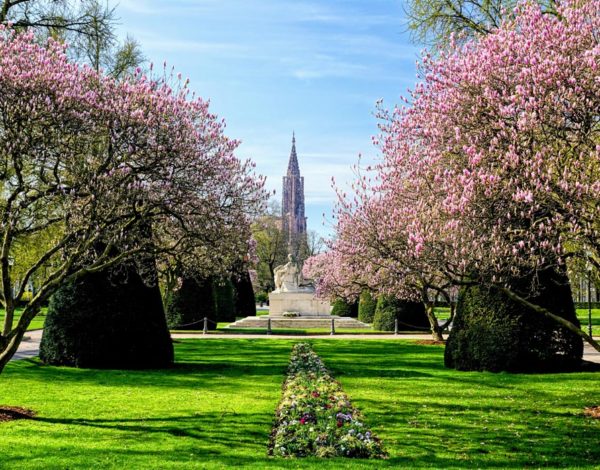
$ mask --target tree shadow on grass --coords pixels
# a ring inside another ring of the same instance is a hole
[[[52,424],[58,424],[76,427],[80,426],[119,431],[149,434],[162,433],[178,437],[183,437],[208,441],[214,440],[217,444],[228,445],[250,443],[254,443],[260,440],[267,442],[270,429],[269,425],[271,416],[265,416],[261,419],[246,414],[224,411],[225,412],[198,413],[186,415],[140,418],[117,418],[111,419],[97,418],[65,418],[37,417],[36,421]],[[221,434],[214,431],[221,428]],[[260,428],[264,428],[264,431],[256,431]],[[239,435],[240,431],[243,431],[243,435]]]

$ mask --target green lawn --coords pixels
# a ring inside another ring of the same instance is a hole
[[[279,401],[284,373],[293,341],[279,340],[210,339],[181,341],[176,344],[177,366],[163,371],[107,371],[45,367],[32,360],[10,363],[0,377],[0,404],[30,407],[40,414],[37,420],[0,423],[0,468],[222,468],[235,465],[257,468],[314,468],[318,461],[311,459],[290,461],[265,457],[274,408]],[[310,341],[366,418],[367,424],[382,438],[391,458],[387,461],[354,461],[339,459],[318,462],[320,468],[431,467],[435,468],[534,467],[597,467],[600,460],[600,421],[582,417],[582,407],[600,403],[600,373],[525,375],[456,372],[443,368],[443,348],[400,341],[368,340]]]
[[[592,309],[592,330],[595,337],[600,335],[600,309]],[[584,331],[588,332],[589,316],[588,309],[577,309],[577,315]]]
[[[37,315],[29,325],[28,330],[40,329],[43,328],[45,317],[47,311],[47,307],[43,307],[41,312]],[[2,309],[0,309],[0,326],[4,320],[5,311]],[[15,320],[19,320],[22,310],[23,309],[18,309],[15,313]]]

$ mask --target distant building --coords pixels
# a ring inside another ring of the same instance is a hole
[[[282,225],[285,244],[288,248],[288,252],[298,257],[300,256],[306,243],[307,235],[307,224],[305,214],[304,183],[304,179],[300,174],[296,148],[295,133],[292,139],[292,146],[287,171],[287,175],[283,177]]]

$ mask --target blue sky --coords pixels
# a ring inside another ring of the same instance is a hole
[[[371,145],[371,137],[377,133],[377,121],[373,115],[376,101],[381,98],[391,108],[415,81],[415,64],[421,48],[412,44],[406,28],[401,0],[120,0],[117,6],[121,35],[130,34],[139,41],[148,60],[161,65],[165,60],[184,76],[190,78],[192,91],[211,101],[212,110],[227,121],[227,135],[242,141],[237,155],[255,160],[258,172],[267,176],[267,188],[277,191],[276,199],[281,198],[281,178],[285,172],[291,144],[292,130],[296,132],[300,170],[305,179],[306,208],[309,228],[326,235],[330,230],[329,223],[323,226],[323,212],[329,218],[335,197],[330,182],[332,176],[342,183],[352,180],[352,167],[361,153],[367,162],[377,157],[377,149]]]

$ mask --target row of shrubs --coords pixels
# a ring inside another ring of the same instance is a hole
[[[228,279],[210,277],[205,279],[185,278],[180,288],[171,294],[166,300],[166,310],[167,322],[170,329],[185,329],[192,330],[203,329],[203,318],[209,318],[208,325],[209,329],[216,329],[217,322],[234,322],[238,316],[256,316],[256,308],[250,280],[236,278]]]
[[[380,441],[365,425],[361,413],[353,406],[338,382],[334,380],[320,358],[307,343],[298,343],[293,348],[285,382],[284,381],[282,399],[276,410],[275,422],[269,445],[269,454],[282,457],[304,457],[308,456],[327,457],[387,458]]]
[[[379,331],[394,331],[395,327],[395,320],[398,319],[398,326],[400,330],[409,331],[430,331],[430,326],[423,303],[417,302],[402,301],[390,296],[383,295],[376,299],[371,294],[369,291],[365,290],[360,295],[358,302],[348,302],[342,299],[338,299],[334,302],[331,313],[338,316],[358,318],[359,321],[373,325],[373,329]]]

